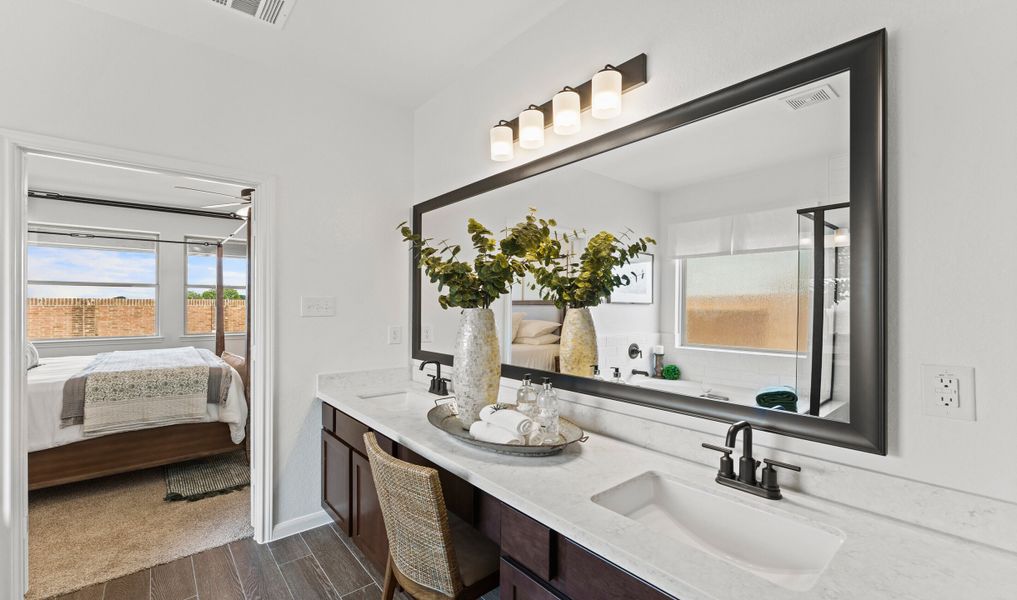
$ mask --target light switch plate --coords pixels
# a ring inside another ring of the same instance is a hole
[[[922,365],[922,381],[924,413],[928,415],[971,421],[976,421],[974,369],[970,367],[939,365]]]
[[[326,317],[335,316],[336,312],[336,297],[306,297],[302,296],[300,299],[300,317]]]

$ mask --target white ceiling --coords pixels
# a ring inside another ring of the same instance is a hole
[[[282,30],[234,10],[226,9],[209,0],[71,0],[83,6],[218,50],[287,70],[306,69],[314,76],[344,78],[353,87],[397,105],[415,109],[457,78],[465,70],[480,64],[488,56],[563,4],[564,0],[504,0],[500,2],[471,0],[297,0]]]
[[[56,192],[71,195],[123,201],[141,204],[205,209],[228,214],[240,209],[238,205],[213,208],[208,206],[238,202],[232,196],[239,196],[246,186],[128,167],[120,167],[83,160],[30,154],[27,159],[27,174],[29,190]],[[206,193],[178,188],[177,186],[204,190],[217,193]]]
[[[699,182],[722,178],[811,157],[832,156],[847,153],[849,148],[849,73],[846,72],[682,127],[576,163],[581,168],[651,192],[661,193]],[[790,110],[783,101],[785,97],[828,83],[839,97],[832,100],[797,110]]]

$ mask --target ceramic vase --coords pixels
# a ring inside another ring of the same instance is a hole
[[[463,308],[454,350],[453,366],[454,370],[452,379],[459,421],[465,429],[469,429],[470,425],[479,419],[479,414],[482,408],[497,401],[500,379],[500,352],[493,310],[484,308]]]
[[[587,377],[592,377],[592,365],[598,364],[597,336],[590,308],[568,308],[563,322],[560,344],[560,369],[562,373],[578,376]]]

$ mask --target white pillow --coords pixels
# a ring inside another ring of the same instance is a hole
[[[517,333],[517,337],[536,337],[551,333],[560,327],[560,323],[538,320],[522,320],[519,329]]]
[[[39,354],[33,343],[27,342],[25,349],[25,356],[26,370],[29,370],[38,366],[39,366]]]
[[[544,335],[533,337],[520,337],[515,340],[515,343],[530,345],[546,345],[558,343],[560,336],[555,334],[544,334]]]
[[[512,318],[512,340],[514,341],[518,336],[518,332],[522,321],[526,315],[525,313],[513,313]]]

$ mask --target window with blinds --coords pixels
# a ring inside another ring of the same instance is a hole
[[[185,333],[190,334],[209,334],[216,330],[216,239],[189,236],[185,238],[186,262]],[[232,240],[224,244],[223,268],[225,329],[226,334],[246,332],[247,312],[247,248],[245,240]]]
[[[158,334],[158,246],[156,233],[38,224],[31,224],[27,249],[27,293],[26,304],[28,336],[30,340],[45,340],[153,336]],[[108,239],[112,237],[134,239]]]

